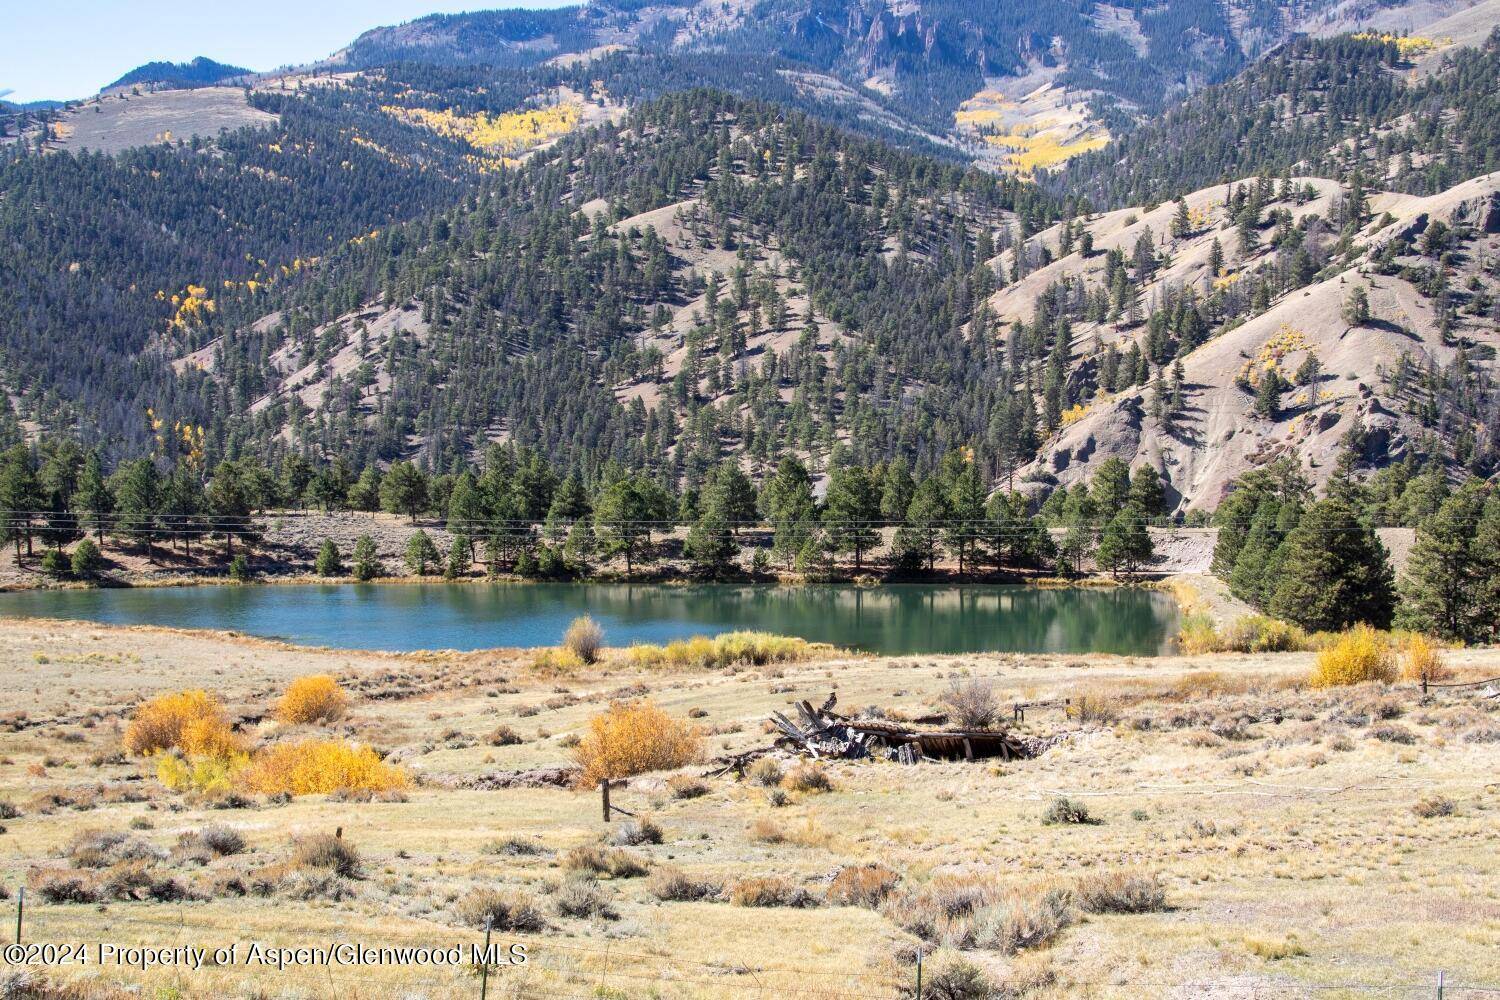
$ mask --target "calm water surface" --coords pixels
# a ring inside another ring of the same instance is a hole
[[[587,612],[603,625],[609,645],[655,642],[740,629],[756,629],[885,654],[976,652],[1104,652],[1150,656],[1166,651],[1177,626],[1178,608],[1168,596],[1152,590],[1120,588],[1043,589],[1014,586],[889,585],[871,589],[844,586],[565,584],[497,584],[226,586],[0,593],[0,616],[42,616],[103,622],[230,630],[311,645],[401,651],[428,648],[468,649],[556,645],[571,619]]]

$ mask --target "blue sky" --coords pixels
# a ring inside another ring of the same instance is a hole
[[[342,47],[368,27],[405,22],[430,13],[489,9],[499,7],[556,7],[576,0],[208,0],[5,0],[0,18],[0,34],[6,35],[5,54],[0,61],[0,95],[10,89],[9,100],[73,99],[91,95],[136,66],[155,60],[182,62],[199,55],[260,71],[319,59]]]

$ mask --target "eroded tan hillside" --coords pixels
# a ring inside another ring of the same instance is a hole
[[[1327,479],[1345,433],[1358,426],[1379,439],[1372,451],[1400,458],[1423,431],[1409,411],[1420,402],[1411,386],[1394,380],[1399,365],[1416,371],[1453,362],[1463,341],[1476,365],[1491,365],[1500,335],[1488,319],[1458,310],[1449,317],[1446,335],[1436,300],[1408,276],[1382,273],[1371,261],[1395,240],[1417,243],[1434,223],[1465,236],[1444,258],[1457,269],[1452,282],[1476,294],[1492,292],[1497,282],[1488,266],[1500,245],[1500,175],[1490,174],[1431,197],[1376,193],[1369,197],[1369,220],[1354,239],[1364,262],[1293,291],[1182,357],[1184,407],[1168,428],[1152,411],[1152,388],[1140,386],[1094,398],[1046,443],[1021,478],[1066,485],[1088,478],[1101,461],[1112,456],[1158,467],[1186,508],[1213,508],[1237,475],[1284,455],[1297,455],[1315,483]],[[991,303],[1002,322],[1026,319],[1044,290],[1062,280],[1097,286],[1104,272],[1104,252],[1114,248],[1129,253],[1144,233],[1172,260],[1139,295],[1145,307],[1171,290],[1194,289],[1203,297],[1232,291],[1262,268],[1274,266],[1276,251],[1265,244],[1244,253],[1226,215],[1224,185],[1186,196],[1193,232],[1180,238],[1169,235],[1176,206],[1168,202],[1150,211],[1122,210],[1087,219],[1085,226],[1094,239],[1094,253],[1085,259],[1077,249],[996,293]],[[1096,362],[1101,348],[1112,344],[1122,351],[1143,340],[1146,331],[1127,316],[1116,322],[1078,323],[1073,327],[1073,365]],[[1289,382],[1311,354],[1322,366],[1316,383],[1291,387],[1275,417],[1256,416],[1254,382],[1271,365]],[[1294,178],[1290,186],[1316,196],[1283,203],[1293,220],[1329,216],[1342,193],[1331,180]],[[1345,307],[1355,287],[1366,291],[1369,320],[1351,325]],[[1208,263],[1216,242],[1225,262],[1217,275]],[[1422,266],[1416,251],[1396,257],[1396,265]],[[1037,238],[1056,250],[1056,227]]]

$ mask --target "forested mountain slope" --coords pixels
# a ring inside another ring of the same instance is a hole
[[[1491,476],[1500,461],[1496,353],[1500,40],[1467,51],[1383,36],[1299,40],[1038,184],[966,166],[944,124],[971,81],[964,59],[1052,87],[1079,63],[1037,68],[940,3],[880,11],[853,4],[773,46],[767,25],[796,28],[797,12],[772,1],[757,7],[637,6],[431,19],[363,37],[334,69],[261,77],[242,87],[113,94],[55,115],[0,117],[0,272],[1,440],[73,434],[115,460],[163,447],[146,418],[200,429],[209,459],[248,453],[367,466],[414,458],[437,470],[511,440],[587,477],[611,462],[691,485],[727,457],[758,475],[791,453],[820,473],[844,455],[867,465],[902,456],[920,472],[967,448],[989,481],[1040,493],[1087,476],[1111,454],[1160,469],[1179,508],[1212,508],[1234,476],[1282,455],[1297,455],[1320,481],[1346,443],[1371,467],[1409,456]],[[1289,13],[1234,6],[1226,32],[1244,52],[1275,40]],[[114,156],[85,151],[104,136],[181,112],[190,126]],[[1005,97],[962,102],[975,136],[1016,142],[987,116]],[[857,53],[847,31],[865,13],[897,33]],[[201,115],[226,100],[261,124],[218,132]],[[916,51],[893,55],[911,17],[932,29]],[[1132,60],[1162,60],[1166,40],[1144,33]],[[1116,62],[1111,78],[1167,86],[1145,62],[1133,78]],[[1111,38],[1124,31],[1124,6],[1106,17]],[[950,22],[965,41],[944,48]]]
[[[417,454],[439,467],[501,438],[532,445],[566,463],[595,464],[610,459],[672,475],[736,452],[768,464],[786,449],[825,458],[839,442],[859,455],[909,454],[927,461],[987,433],[988,413],[1006,390],[992,341],[966,334],[975,307],[993,290],[993,274],[978,265],[1008,233],[1039,229],[1061,206],[1029,185],[914,157],[781,110],[709,92],[693,92],[641,105],[623,122],[572,136],[438,217],[388,231],[337,256],[278,314],[232,331],[181,366],[210,372],[219,398],[210,409],[228,423],[223,432],[370,460]]]
[[[1101,150],[1075,158],[1053,178],[1056,186],[1107,207],[1146,203],[1248,175],[1288,173],[1343,177],[1358,171],[1369,183],[1411,193],[1432,194],[1476,175],[1500,169],[1500,35],[1492,35],[1480,47],[1450,49],[1422,72],[1416,67],[1427,47],[1407,40],[1354,37],[1297,40],[1225,84],[1206,89]]]

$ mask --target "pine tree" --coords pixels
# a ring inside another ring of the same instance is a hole
[[[145,543],[148,561],[154,562],[153,541],[158,529],[157,513],[160,500],[160,485],[158,472],[153,461],[146,457],[121,464],[110,480],[110,487],[115,497],[115,529],[119,534]]]
[[[978,561],[976,555],[985,518],[986,484],[971,453],[963,452],[948,484],[948,503],[951,522],[944,534],[945,544],[958,557],[958,573],[973,572]]]
[[[1360,327],[1366,325],[1370,320],[1370,309],[1368,296],[1363,286],[1355,285],[1346,296],[1342,308],[1342,317],[1350,327]]]
[[[1385,550],[1373,530],[1360,522],[1352,508],[1339,500],[1325,499],[1310,506],[1286,539],[1280,574],[1266,608],[1271,614],[1313,630],[1340,630],[1361,621],[1382,628],[1389,625],[1394,608],[1393,578]]]
[[[1058,555],[1061,571],[1076,574],[1081,573],[1083,563],[1093,551],[1097,540],[1097,531],[1095,524],[1098,512],[1087,486],[1080,482],[1067,492],[1063,505],[1062,521],[1066,530],[1062,541],[1058,546]]]
[[[452,536],[452,541],[444,569],[444,577],[448,580],[456,580],[467,576],[474,557],[473,544],[471,540],[465,536],[456,534]]]
[[[1477,617],[1481,624],[1477,631],[1483,641],[1494,643],[1500,640],[1500,490],[1491,489],[1482,510],[1473,548],[1480,562],[1479,574],[1482,580],[1476,597]]]
[[[425,577],[429,565],[437,562],[440,557],[438,550],[426,532],[419,529],[409,538],[405,551],[405,560],[407,567],[412,574]]]
[[[103,566],[103,559],[99,548],[92,539],[85,537],[74,548],[70,562],[70,567],[74,576],[81,579],[89,579],[96,575]]]
[[[952,513],[947,493],[938,477],[928,477],[918,483],[907,512],[904,528],[909,532],[909,545],[902,548],[913,553],[915,560],[931,572],[934,567],[939,547],[939,540]]]
[[[876,544],[879,537],[873,526],[880,518],[879,496],[865,469],[849,464],[840,464],[833,469],[829,478],[823,518],[829,545],[833,552],[853,552],[855,571],[861,570],[863,553]]]
[[[904,519],[915,489],[915,484],[905,458],[899,456],[886,465],[881,482],[882,489],[880,505],[881,517],[888,522],[899,522]]]
[[[342,557],[337,545],[332,539],[325,539],[320,548],[315,561],[314,570],[317,575],[325,577],[337,577],[343,575]]]
[[[1278,371],[1272,367],[1268,367],[1262,371],[1256,386],[1254,413],[1264,418],[1274,420],[1280,412],[1282,387],[1282,380]]]
[[[1396,621],[1401,626],[1451,641],[1482,642],[1492,623],[1483,619],[1483,598],[1493,557],[1476,549],[1485,499],[1477,484],[1463,488],[1445,500],[1434,515],[1420,522],[1400,590],[1402,601]]]
[[[310,463],[299,453],[292,453],[282,461],[279,486],[280,495],[289,508],[301,510],[314,474]]]
[[[6,531],[15,543],[17,561],[21,556],[21,541],[25,540],[27,557],[32,554],[32,532],[35,512],[41,503],[40,491],[33,465],[32,453],[23,443],[9,448],[0,459],[0,510],[4,510]]]
[[[595,522],[605,553],[609,555],[623,555],[626,561],[627,574],[633,572],[633,566],[642,543],[647,537],[648,522],[651,516],[648,499],[643,493],[636,477],[623,477],[607,487],[596,505]]]
[[[1183,239],[1192,233],[1192,227],[1187,205],[1184,199],[1179,197],[1176,202],[1176,210],[1170,228],[1170,235],[1177,239]]]
[[[1271,590],[1279,582],[1268,572],[1277,551],[1284,541],[1284,535],[1280,529],[1281,502],[1273,497],[1266,497],[1256,511],[1248,533],[1228,577],[1231,593],[1253,606],[1266,607]]]
[[[716,469],[706,489],[702,503],[704,511],[711,511],[737,534],[739,525],[754,523],[758,519],[757,500],[754,488],[748,477],[737,465],[727,461]]]
[[[185,555],[191,557],[191,546],[193,539],[200,537],[208,530],[203,518],[204,511],[210,504],[198,476],[183,466],[179,466],[168,476],[164,485],[160,513],[171,530],[169,541],[178,541],[182,543]]]
[[[215,469],[206,494],[206,505],[214,523],[215,533],[222,535],[225,541],[227,558],[233,558],[235,538],[249,532],[252,505],[239,463],[224,460]]]
[[[448,501],[447,530],[454,536],[464,538],[469,546],[469,562],[475,558],[475,538],[488,518],[482,493],[472,472],[465,469],[454,482]]]
[[[684,553],[693,564],[697,571],[715,579],[722,578],[731,572],[738,549],[728,522],[716,507],[708,507],[690,529],[684,544]]]
[[[85,460],[78,481],[78,485],[70,501],[70,505],[82,528],[93,531],[99,545],[103,545],[105,529],[114,506],[114,498],[103,475],[102,464],[98,451],[94,449]]]
[[[1141,465],[1133,474],[1130,482],[1129,501],[1139,507],[1145,517],[1156,518],[1166,513],[1166,501],[1165,490],[1160,473],[1154,468],[1148,465]]]
[[[412,462],[403,461],[394,463],[385,474],[379,489],[381,508],[387,512],[408,515],[413,524],[418,514],[429,508],[429,484],[427,478]]]
[[[1153,557],[1154,549],[1150,535],[1144,523],[1145,515],[1143,510],[1133,503],[1128,503],[1106,525],[1100,536],[1095,558],[1098,567],[1117,577],[1123,574],[1132,575]]]
[[[382,575],[384,571],[374,540],[369,534],[360,536],[356,541],[352,557],[352,571],[355,578],[363,583]]]
[[[1091,490],[1091,496],[1095,508],[1103,518],[1111,518],[1125,507],[1128,499],[1131,483],[1131,475],[1129,467],[1122,459],[1112,456],[1100,463],[1094,474]]]
[[[789,569],[816,529],[818,516],[807,470],[795,458],[787,457],[780,462],[776,473],[762,491],[761,506],[773,529],[773,555],[782,560]]]
[[[591,573],[591,565],[599,549],[599,541],[594,531],[592,516],[584,516],[574,522],[568,536],[564,549],[565,556],[573,565],[579,575],[586,576]]]
[[[381,479],[379,471],[373,464],[365,467],[356,481],[349,489],[348,500],[349,505],[354,511],[373,512],[380,509],[381,489]]]

